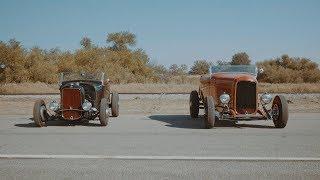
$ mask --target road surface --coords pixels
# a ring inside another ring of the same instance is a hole
[[[202,118],[192,119],[187,115],[187,98],[164,98],[158,97],[141,97],[123,98],[120,102],[121,111],[119,117],[112,118],[108,127],[100,127],[98,120],[85,124],[72,124],[65,122],[50,122],[46,128],[36,128],[31,120],[33,96],[20,101],[8,98],[0,98],[1,107],[0,116],[0,179],[320,179],[320,113],[316,112],[305,113],[301,112],[290,112],[290,117],[287,127],[283,129],[275,129],[272,122],[264,121],[240,122],[236,125],[226,122],[221,122],[215,129],[201,129],[201,122]]]

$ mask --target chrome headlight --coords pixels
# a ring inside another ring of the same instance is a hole
[[[49,109],[53,111],[57,111],[60,107],[59,103],[54,100],[50,102],[49,105]]]
[[[86,111],[90,110],[92,106],[92,104],[87,100],[86,99],[82,105],[82,109]]]
[[[271,94],[265,93],[261,95],[260,100],[262,103],[263,104],[268,104],[272,101],[272,97]]]
[[[226,104],[229,103],[230,99],[230,96],[228,94],[224,93],[219,97],[221,98],[219,98],[222,104]]]

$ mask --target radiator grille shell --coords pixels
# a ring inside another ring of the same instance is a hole
[[[257,108],[257,95],[256,82],[244,81],[240,81],[237,83],[236,92],[236,111],[240,114],[244,114],[248,113],[248,114],[252,113],[256,113],[255,112]]]
[[[62,112],[62,116],[64,119],[71,120],[76,120],[81,118],[82,116],[82,108],[81,106],[83,102],[81,91],[81,89],[75,88],[65,88],[61,90],[61,96]]]

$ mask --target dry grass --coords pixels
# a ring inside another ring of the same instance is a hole
[[[260,83],[258,88],[259,90],[259,92],[278,93],[320,93],[320,83],[301,83],[297,84],[289,83],[273,84],[269,83]]]
[[[198,90],[198,85],[194,80],[193,83],[179,84],[172,83],[164,84],[139,84],[135,83],[123,84],[116,84],[112,85],[112,90],[121,93],[188,93],[194,90]],[[0,84],[0,94],[42,94],[59,93],[58,87],[56,84],[34,83],[23,83],[19,84],[13,83],[6,84]],[[320,83],[310,83],[292,84],[288,83],[284,84],[278,84],[260,83],[258,88],[259,92],[280,93],[320,93]]]
[[[198,89],[198,86],[190,84],[118,84],[112,86],[112,90],[116,91],[120,93],[188,93],[195,89]]]
[[[114,85],[112,89],[118,91],[116,92],[125,93],[130,93],[134,92],[139,93],[189,93],[193,90],[198,90],[199,86],[195,83],[191,84],[126,84]],[[320,93],[320,83],[309,83],[293,84],[289,83],[277,84],[263,83],[259,83],[258,87],[258,91],[261,93],[265,92],[272,93]]]
[[[0,84],[0,94],[40,94],[45,93],[43,94],[57,93],[59,92],[57,84],[49,84],[37,82],[38,83],[14,83]]]

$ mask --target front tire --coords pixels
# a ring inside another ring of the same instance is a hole
[[[100,107],[99,116],[99,120],[102,126],[107,126],[109,119],[109,112],[108,110],[109,106],[108,102],[106,98],[102,98],[101,100]]]
[[[193,118],[197,118],[199,114],[199,108],[200,102],[198,92],[195,90],[191,92],[190,95],[189,101],[190,115]]]
[[[272,115],[274,124],[276,128],[283,128],[286,126],[288,119],[288,107],[287,102],[284,96],[280,95],[277,95],[274,99],[272,105]]]
[[[207,96],[209,97],[205,98],[205,112],[204,121],[204,125],[206,129],[210,129],[214,127],[215,119],[215,108],[214,101],[212,96]]]
[[[114,117],[118,117],[119,115],[119,106],[118,101],[119,103],[119,97],[118,93],[114,92],[112,93],[111,102],[111,106],[112,116]]]
[[[35,123],[38,127],[42,127],[45,126],[46,116],[47,118],[47,112],[45,104],[43,100],[37,100],[34,105],[33,112],[33,119]]]

